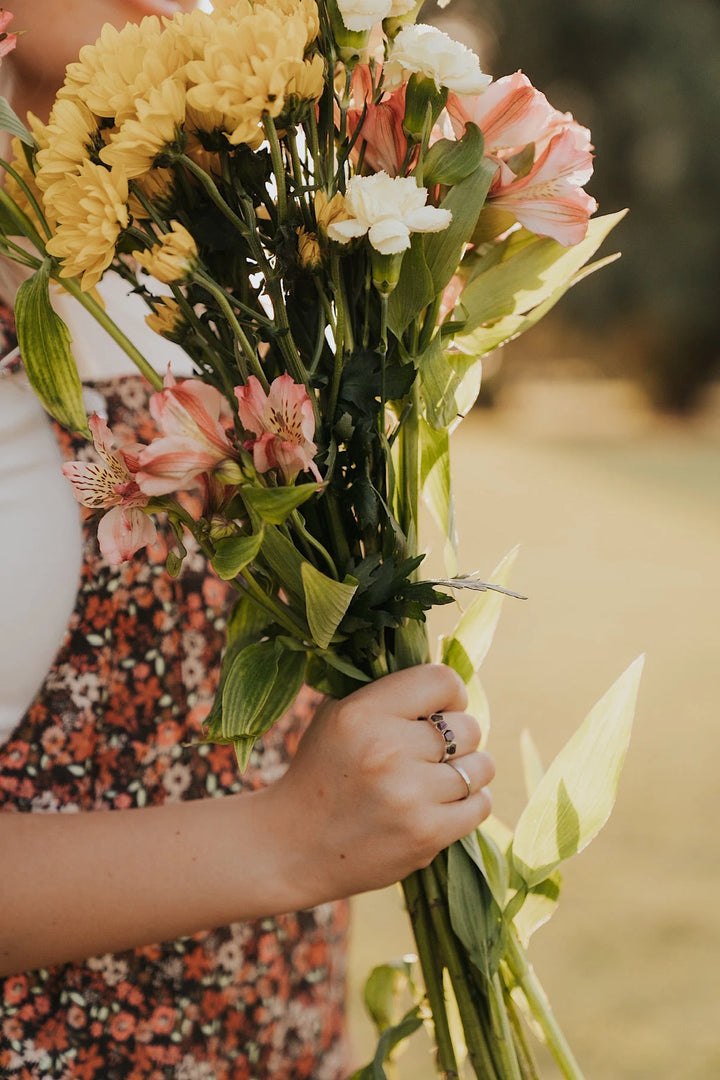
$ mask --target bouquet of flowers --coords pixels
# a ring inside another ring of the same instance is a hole
[[[492,82],[473,53],[432,26],[415,24],[420,4],[409,0],[216,0],[212,14],[200,10],[104,31],[70,67],[47,126],[29,116],[29,128],[2,102],[0,124],[15,140],[0,201],[0,251],[29,269],[15,302],[18,337],[28,377],[44,405],[59,422],[92,438],[99,459],[64,466],[79,501],[97,512],[99,545],[110,562],[124,561],[155,538],[155,515],[167,515],[178,544],[166,563],[171,576],[180,573],[188,532],[219,575],[237,588],[217,698],[204,726],[207,740],[233,744],[243,768],[254,743],[287,708],[304,682],[338,697],[383,674],[430,658],[426,611],[470,596],[440,655],[467,682],[472,710],[488,728],[488,706],[476,673],[492,641],[514,555],[506,557],[488,583],[458,570],[449,456],[450,434],[477,398],[482,357],[533,325],[580,279],[610,260],[589,261],[621,215],[592,218],[597,204],[583,189],[593,169],[589,132],[557,109],[519,72]],[[463,1057],[487,1080],[535,1077],[523,1013],[548,1043],[566,1078],[581,1075],[525,956],[525,945],[558,900],[560,862],[586,845],[608,817],[629,735],[640,668],[638,661],[613,686],[544,775],[530,743],[524,748],[530,800],[513,832],[494,818],[404,883],[425,989],[405,1015],[394,1017],[392,1003],[403,969],[377,969],[368,983],[367,1000],[381,1032],[377,1055],[357,1077],[380,1077],[396,1045],[431,1015],[441,1076],[457,1076]],[[50,304],[50,285],[66,289],[106,328],[155,387],[151,408],[159,433],[147,446],[116,445],[104,420],[86,415],[67,331]],[[106,314],[94,286],[110,270],[147,302],[149,326],[185,349],[197,373],[192,379],[161,378]],[[424,578],[420,530],[423,499],[445,536],[445,578]],[[203,504],[194,515],[176,493],[199,485]]]

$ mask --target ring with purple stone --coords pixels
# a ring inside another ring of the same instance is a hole
[[[447,762],[456,752],[457,748],[455,740],[455,734],[449,726],[442,713],[435,713],[430,715],[429,719],[443,738],[444,746],[444,751],[440,762]]]

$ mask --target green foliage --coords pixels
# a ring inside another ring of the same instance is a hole
[[[548,877],[560,863],[584,848],[607,821],[614,804],[621,769],[629,741],[643,661],[642,657],[635,661],[591,711],[582,725],[555,759],[534,790],[515,830],[513,846],[513,864],[530,888]]]
[[[18,288],[15,308],[18,339],[29,381],[46,410],[61,424],[72,430],[90,437],[77,367],[70,347],[71,341],[67,327],[53,309],[49,297],[50,263],[46,260],[41,267]]]

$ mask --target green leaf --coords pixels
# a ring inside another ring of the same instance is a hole
[[[523,945],[527,947],[534,932],[547,922],[556,910],[559,898],[562,879],[560,872],[557,868],[550,876],[542,881],[527,893],[520,909],[513,918],[513,924]]]
[[[275,488],[264,488],[251,486],[243,487],[241,494],[243,499],[248,507],[253,509],[262,520],[270,524],[279,525],[283,523],[291,513],[315,494],[323,486],[315,483],[307,483],[294,486],[286,486]]]
[[[425,352],[416,361],[421,377],[421,393],[425,409],[425,416],[430,425],[437,429],[450,427],[458,421],[460,407],[456,396],[471,370],[477,368],[476,358],[459,351],[450,352],[443,349],[443,340],[441,334],[436,334]]]
[[[353,1073],[349,1080],[388,1080],[387,1074],[383,1066],[391,1057],[393,1050],[422,1026],[424,1022],[422,1005],[414,1005],[405,1015],[398,1024],[386,1029],[380,1037],[375,1056],[369,1064]]]
[[[468,123],[461,139],[456,141],[445,139],[438,140],[428,150],[423,163],[423,182],[426,187],[439,184],[447,186],[454,185],[465,179],[477,168],[478,162],[482,159],[484,150],[484,140],[481,130],[473,123]]]
[[[498,165],[484,158],[474,171],[465,179],[453,187],[442,201],[441,208],[450,210],[452,217],[450,225],[440,232],[424,235],[425,258],[432,275],[435,295],[442,292],[450,281],[458,266],[465,246],[471,236]]]
[[[448,902],[452,926],[476,967],[487,979],[491,979],[498,969],[503,950],[504,929],[501,908],[494,899],[483,869],[462,842],[455,842],[448,850]]]
[[[215,545],[216,550],[211,562],[220,579],[230,580],[236,577],[242,569],[255,559],[260,549],[264,536],[264,528],[259,531],[248,536],[243,535],[226,537],[217,541]]]
[[[397,1023],[401,1016],[399,1005],[403,993],[408,990],[410,982],[409,975],[409,965],[401,961],[375,966],[367,978],[363,991],[363,1002],[379,1034]]]
[[[228,673],[222,695],[222,720],[221,729],[223,738],[234,743],[241,768],[246,768],[254,742],[263,734],[285,713],[297,696],[303,683],[306,661],[305,653],[286,650],[273,641],[264,641],[246,646],[237,655]]]
[[[398,282],[388,300],[388,327],[398,340],[413,320],[418,315],[433,301],[435,294],[433,278],[425,258],[422,234],[416,233],[412,236],[410,249],[405,252]]]
[[[305,598],[305,606],[309,628],[314,641],[324,650],[328,647],[357,589],[358,581],[348,576],[343,582],[336,581],[321,572],[307,562],[303,562],[301,571]]]
[[[629,742],[643,660],[640,656],[593,708],[581,726],[553,761],[532,795],[516,826],[513,848],[514,865],[530,888],[547,878],[560,863],[585,847],[607,821],[614,804],[620,773]]]
[[[526,315],[509,315],[485,327],[479,327],[467,335],[463,333],[454,338],[454,344],[464,352],[479,358],[488,354],[501,345],[518,337],[540,321],[554,307],[567,291],[596,271],[614,262],[619,258],[619,254],[613,254],[586,266],[571,278],[556,289],[543,303],[539,304]]]
[[[490,324],[507,316],[524,314],[547,300],[560,288],[567,287],[580,269],[592,256],[612,229],[625,216],[623,212],[591,219],[586,236],[580,243],[567,248],[551,238],[534,236],[526,230],[520,230],[510,236],[503,259],[473,278],[462,292],[462,303],[466,317],[463,335],[467,334],[477,326]]]
[[[442,654],[442,661],[455,669],[467,683],[481,665],[491,645],[500,615],[504,597],[502,593],[491,591],[478,593],[459,621],[452,636],[443,641]],[[502,561],[490,576],[490,581],[501,586],[506,586],[519,548],[514,548]]]
[[[419,420],[419,427],[421,462],[421,488],[424,501],[444,537],[444,563],[447,574],[451,576],[457,573],[458,567],[457,555],[458,543],[450,464],[449,433],[447,429],[435,429],[422,416]]]
[[[36,144],[33,136],[29,129],[25,126],[4,97],[0,97],[0,130],[6,131],[11,135],[17,137],[27,146],[34,148]]]
[[[70,345],[71,341],[68,329],[52,307],[49,296],[50,264],[48,260],[28,279],[21,284],[16,295],[15,310],[18,341],[27,375],[32,387],[46,410],[63,426],[90,438],[86,412],[83,402],[82,387]]]
[[[261,549],[261,558],[276,576],[292,601],[304,602],[304,590],[301,569],[304,561],[294,544],[285,537],[276,526],[268,526],[265,530],[264,540]]]
[[[530,798],[542,779],[544,770],[538,749],[528,730],[523,728],[520,739],[523,774],[527,797]]]

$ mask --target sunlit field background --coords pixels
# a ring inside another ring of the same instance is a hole
[[[720,1075],[720,1031],[718,1025],[720,937],[718,809],[720,733],[720,397],[711,393],[693,421],[671,420],[650,412],[636,388],[625,381],[548,377],[510,382],[492,410],[476,409],[453,436],[462,568],[488,574],[510,547],[522,544],[513,582],[529,601],[506,600],[495,642],[481,672],[492,710],[490,745],[498,764],[493,797],[498,816],[513,824],[524,802],[519,751],[520,730],[529,728],[547,764],[597,699],[640,651],[647,656],[635,729],[613,817],[591,846],[566,865],[561,906],[531,942],[530,956],[589,1080],[709,1080]],[[392,890],[356,899],[351,973],[351,1021],[356,1064],[371,1058],[375,1039],[359,1003],[362,982],[371,965],[401,956],[411,945],[400,895]],[[423,1033],[397,1062],[402,1080],[429,1080],[434,1074]],[[451,609],[443,609],[435,628],[449,626]]]

